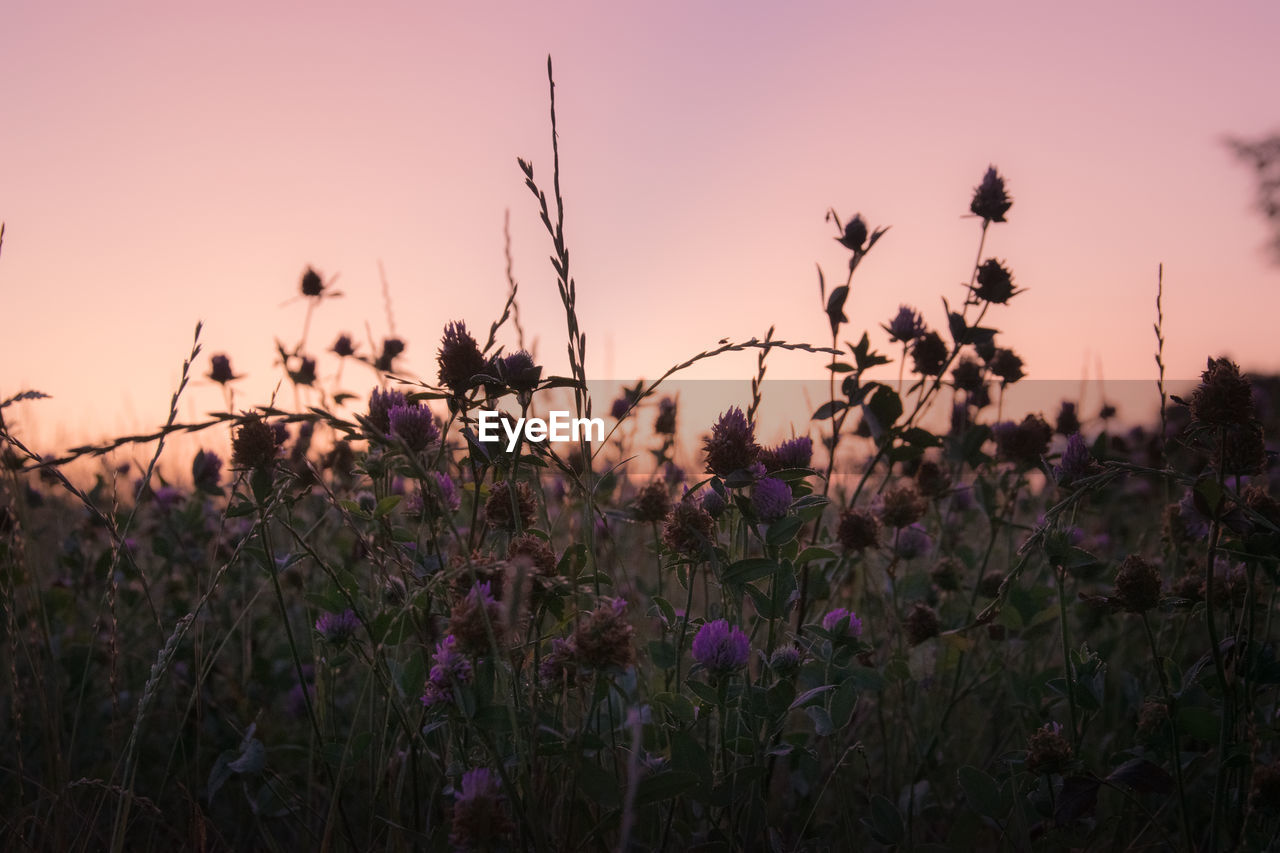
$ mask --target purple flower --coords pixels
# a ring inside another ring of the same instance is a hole
[[[376,437],[382,437],[389,433],[391,428],[389,417],[392,407],[407,405],[407,399],[403,393],[393,390],[384,391],[375,387],[370,396],[368,414],[368,421],[381,433]]]
[[[1005,216],[1012,204],[1005,187],[1004,180],[998,173],[994,166],[989,166],[980,185],[974,189],[970,209],[972,213],[990,222],[1006,222]]]
[[[1091,454],[1088,446],[1079,432],[1074,432],[1069,437],[1059,465],[1054,466],[1054,476],[1060,486],[1068,486],[1094,472],[1098,467]]]
[[[453,702],[453,686],[468,683],[472,677],[472,666],[465,656],[456,649],[457,639],[450,633],[436,646],[434,662],[429,672],[424,694],[421,698],[423,705],[430,707]]]
[[[229,357],[224,354],[218,354],[212,356],[210,360],[211,368],[208,378],[219,384],[225,384],[240,377],[234,374],[230,364]]]
[[[553,638],[549,652],[544,656],[539,664],[539,677],[544,684],[558,686],[564,682],[572,684],[577,677],[576,650],[571,639]]]
[[[713,673],[719,675],[727,675],[745,666],[750,653],[749,638],[738,628],[721,619],[705,623],[699,630],[692,643],[692,654],[695,660]]]
[[[811,464],[813,452],[813,444],[812,439],[806,436],[800,436],[780,443],[777,447],[766,450],[762,453],[762,460],[767,471],[771,472],[780,470],[808,468]]]
[[[779,675],[784,677],[794,674],[799,668],[803,661],[803,654],[799,648],[793,645],[787,645],[776,648],[770,658],[769,665],[772,670]]]
[[[323,638],[327,642],[337,646],[344,645],[353,637],[360,626],[360,621],[352,610],[348,609],[340,613],[325,612],[315,623],[315,629]]]
[[[499,780],[485,767],[473,769],[463,774],[455,797],[450,838],[450,843],[459,851],[503,849],[516,827],[507,812],[506,802]]]
[[[354,355],[355,349],[351,337],[346,334],[341,334],[332,346],[331,351],[341,357],[346,357]]]
[[[439,437],[440,430],[436,424],[429,408],[420,404],[394,405],[388,413],[390,432],[405,442],[406,446],[415,453],[423,451]]]
[[[542,368],[535,365],[532,356],[524,349],[502,357],[501,362],[502,377],[510,388],[517,392],[530,392],[534,390],[541,378]]]
[[[485,372],[487,363],[476,341],[467,330],[464,322],[459,321],[446,325],[440,349],[437,356],[440,382],[459,396],[474,387],[473,377]]]
[[[341,646],[356,635],[356,631],[360,628],[360,618],[352,610],[345,610],[339,613],[325,613],[316,620],[316,630],[324,638],[326,643],[332,643],[336,646]]]
[[[895,551],[900,558],[909,560],[926,553],[932,548],[932,540],[923,527],[918,524],[912,524],[899,530],[895,541]]]
[[[725,498],[713,489],[707,488],[701,495],[700,506],[705,511],[713,518],[717,518],[723,513],[726,508]]]
[[[922,316],[915,309],[902,304],[897,314],[888,323],[881,326],[889,333],[892,341],[907,343],[914,340],[924,334],[926,329]]]
[[[752,489],[751,499],[753,508],[760,519],[766,522],[773,522],[785,517],[790,507],[792,497],[790,488],[784,481],[770,477],[764,477],[756,482]]]
[[[855,612],[844,608],[836,608],[827,613],[821,622],[823,629],[836,636],[846,636],[859,637],[863,629],[862,622]]]
[[[713,427],[711,436],[704,440],[707,471],[721,477],[725,477],[737,471],[750,468],[758,459],[761,449],[755,440],[754,429],[740,408],[732,407],[720,417]]]

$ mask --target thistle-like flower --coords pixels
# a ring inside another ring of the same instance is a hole
[[[766,522],[773,522],[784,518],[790,508],[792,495],[790,487],[784,481],[770,477],[763,477],[754,484],[751,494],[752,507],[759,518]]]
[[[900,306],[898,313],[886,324],[881,325],[888,332],[892,341],[906,343],[913,341],[925,333],[926,327],[921,314],[911,307],[904,304]]]
[[[1005,215],[1013,204],[1005,188],[1004,180],[998,173],[994,166],[989,166],[980,184],[975,188],[970,207],[971,212],[989,222],[1006,222]]]
[[[327,612],[321,615],[314,625],[315,629],[323,638],[327,642],[336,646],[344,645],[354,637],[360,626],[360,621],[352,610],[348,609],[340,613]]]
[[[486,371],[486,361],[476,341],[467,330],[464,321],[452,322],[446,326],[437,358],[439,369],[439,381],[457,395],[463,395],[475,385],[473,378]]]
[[[740,470],[747,469],[758,460],[761,450],[754,437],[754,429],[740,408],[732,407],[720,417],[713,427],[711,436],[704,440],[707,471],[721,477],[726,477]]]
[[[824,630],[838,637],[860,637],[863,630],[863,623],[854,611],[844,608],[837,608],[828,612],[823,618],[821,624]]]
[[[438,439],[440,431],[429,408],[421,404],[393,405],[388,414],[388,418],[391,434],[402,440],[411,452],[420,453]]]
[[[1015,289],[1011,272],[999,261],[994,259],[989,259],[980,266],[977,273],[977,286],[973,291],[975,298],[994,304],[1004,304],[1021,290]]]

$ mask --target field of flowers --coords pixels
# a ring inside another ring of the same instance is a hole
[[[526,160],[519,163],[548,236],[567,327],[568,375],[552,376],[511,340],[520,289],[486,331],[458,320],[443,326],[435,376],[405,377],[396,368],[407,342],[391,338],[364,356],[345,335],[321,351],[306,340],[279,351],[287,383],[316,389],[325,405],[290,409],[274,403],[178,423],[178,397],[199,373],[230,389],[237,378],[228,354],[204,355],[199,328],[167,423],[155,432],[46,457],[6,425],[5,414],[40,404],[38,391],[15,392],[0,404],[0,847],[17,850],[669,850],[1274,849],[1280,821],[1276,598],[1280,515],[1271,439],[1280,420],[1280,384],[1246,377],[1229,360],[1213,358],[1185,400],[1152,383],[1161,419],[1143,428],[1064,399],[1057,411],[1005,419],[1004,394],[1025,372],[994,326],[1015,322],[1018,287],[1008,264],[989,255],[1014,202],[995,167],[980,176],[970,203],[977,254],[936,327],[910,306],[883,322],[895,352],[881,355],[843,311],[854,273],[888,230],[829,213],[849,265],[820,287],[831,338],[815,345],[765,338],[717,344],[659,378],[593,401],[563,218],[557,151],[548,182]],[[794,412],[792,439],[762,446],[756,431],[769,353],[805,350],[830,379],[818,410]],[[710,423],[685,424],[668,380],[690,364],[749,349],[759,356],[751,392]],[[478,440],[479,413],[546,414],[551,398],[605,424],[605,441],[492,443]],[[378,384],[354,394],[319,386],[317,360],[361,361]],[[308,324],[332,288],[310,268],[299,282]],[[192,436],[208,448],[183,461],[164,451],[171,436]],[[118,465],[114,451],[145,445],[150,466]],[[65,473],[93,459],[96,479]],[[1152,347],[1164,358],[1159,314]]]

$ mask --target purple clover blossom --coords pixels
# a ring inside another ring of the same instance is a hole
[[[464,773],[456,790],[451,824],[450,843],[456,851],[507,849],[515,828],[513,822],[507,812],[507,804],[499,778],[485,767],[478,767]]]
[[[800,436],[785,441],[773,448],[765,450],[762,454],[762,460],[767,471],[808,468],[811,464],[813,452],[813,440],[807,436]]]
[[[749,469],[757,463],[761,450],[755,439],[754,427],[748,420],[745,413],[738,407],[732,407],[721,415],[713,426],[710,437],[703,440],[707,471],[721,477],[726,477],[740,470]]]
[[[436,646],[434,662],[429,672],[424,694],[421,698],[423,706],[432,707],[439,704],[447,704],[453,702],[453,686],[468,683],[472,677],[472,667],[470,661],[460,652],[456,650],[457,639],[450,633]]]
[[[726,509],[726,502],[723,496],[713,489],[709,488],[702,492],[700,503],[701,508],[714,518],[718,518]]]
[[[922,526],[918,524],[913,524],[899,530],[894,547],[897,555],[902,559],[909,560],[927,553],[932,547],[933,543],[931,538]]]
[[[721,619],[705,623],[699,630],[692,643],[692,654],[695,660],[716,675],[727,675],[745,666],[750,655],[750,645],[748,637],[738,628]]]
[[[922,316],[919,312],[907,305],[901,305],[897,314],[886,324],[881,325],[889,334],[892,341],[908,343],[923,335],[926,329]]]
[[[1059,485],[1066,487],[1091,474],[1097,466],[1091,454],[1088,446],[1079,432],[1074,432],[1069,437],[1059,465],[1054,466],[1054,475]]]
[[[359,619],[350,608],[340,613],[325,612],[315,623],[315,629],[323,638],[327,642],[336,646],[344,645],[353,638],[361,623]]]
[[[212,494],[220,491],[219,484],[223,462],[216,453],[202,449],[197,452],[192,464],[192,475],[195,488],[199,491]]]
[[[790,488],[785,481],[770,477],[764,477],[756,481],[752,489],[751,499],[753,508],[760,519],[766,522],[772,522],[777,521],[785,517],[790,507],[792,497]]]
[[[855,612],[844,608],[837,608],[830,611],[824,616],[821,624],[824,630],[838,637],[845,636],[857,637],[861,636],[863,628],[862,622]]]
[[[386,391],[375,387],[370,396],[368,412],[368,420],[379,432],[379,439],[389,433],[391,429],[389,417],[391,409],[397,406],[404,406],[408,404],[407,398],[402,392],[391,390]]]
[[[405,442],[409,449],[416,453],[423,451],[439,437],[439,429],[429,408],[420,404],[403,404],[391,407],[388,414],[390,432]]]
[[[461,504],[461,498],[456,483],[449,475],[439,472],[432,472],[437,494],[432,495],[432,507],[438,515],[445,515],[457,511]]]

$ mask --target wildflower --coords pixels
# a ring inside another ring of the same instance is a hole
[[[218,354],[212,356],[210,360],[211,367],[208,378],[219,384],[225,384],[236,379],[241,378],[233,373],[228,356],[224,354]]]
[[[713,519],[717,518],[723,513],[726,508],[726,503],[724,497],[718,492],[713,489],[708,489],[701,494],[700,507],[710,515]]]
[[[1115,583],[1116,597],[1126,611],[1139,613],[1152,609],[1159,604],[1162,582],[1158,569],[1154,565],[1137,555],[1129,555],[1122,563],[1117,572]]]
[[[948,347],[936,332],[928,331],[916,338],[911,349],[914,371],[923,376],[937,376],[941,374],[945,366],[948,354]]]
[[[750,652],[749,638],[738,628],[721,619],[705,623],[698,631],[692,642],[692,655],[695,660],[717,676],[728,675],[746,665]]]
[[[378,432],[378,436],[368,436],[372,438],[381,438],[391,433],[390,412],[393,407],[409,405],[407,399],[403,393],[395,390],[384,391],[375,387],[370,395],[367,418]]]
[[[1025,376],[1022,359],[1011,350],[1004,348],[997,348],[988,362],[988,366],[994,376],[1000,379],[1003,385],[1014,384]]]
[[[351,337],[344,333],[339,336],[331,348],[331,351],[340,357],[348,357],[354,355],[355,349]]]
[[[270,468],[274,463],[280,446],[276,432],[256,413],[250,413],[241,418],[239,429],[233,439],[233,463],[240,468],[263,470]]]
[[[1063,737],[1061,724],[1054,722],[1043,726],[1030,736],[1028,743],[1028,753],[1026,759],[1026,769],[1031,772],[1053,772],[1071,759],[1072,751],[1070,743]]]
[[[504,639],[504,626],[502,620],[502,607],[493,596],[491,582],[486,581],[473,585],[466,594],[452,609],[449,625],[450,634],[457,638],[458,646],[467,653],[480,655],[492,650],[490,635],[492,631],[492,643],[501,646]]]
[[[1021,291],[1015,289],[1010,271],[999,261],[993,258],[984,262],[979,268],[977,274],[977,281],[978,285],[974,290],[974,296],[981,300],[994,304],[1006,304],[1008,300]]]
[[[1077,405],[1073,402],[1064,400],[1056,420],[1055,432],[1061,435],[1066,436],[1079,432],[1081,426],[1077,411]]]
[[[406,345],[403,340],[395,337],[384,338],[381,351],[374,363],[374,367],[378,370],[386,372],[392,370],[394,359],[404,352]]]
[[[1213,461],[1229,476],[1248,476],[1259,472],[1264,469],[1267,463],[1267,455],[1262,427],[1256,423],[1230,425],[1223,427],[1225,434],[1225,454],[1221,453],[1221,447],[1214,447]]]
[[[221,458],[215,453],[203,450],[198,451],[193,460],[192,467],[192,475],[195,488],[199,491],[211,494],[215,494],[220,491],[219,486],[222,463]]]
[[[521,559],[527,560],[538,574],[545,577],[550,577],[556,575],[557,563],[556,556],[550,543],[538,536],[530,534],[526,534],[513,538],[508,547],[507,558],[510,562]]]
[[[867,225],[860,214],[856,214],[845,226],[842,236],[836,239],[842,245],[856,254],[860,254],[866,251],[866,242],[869,234]]]
[[[506,800],[498,780],[485,768],[475,768],[463,774],[459,790],[455,795],[450,841],[456,851],[475,851],[496,849],[511,837],[515,829],[515,825],[508,814]]]
[[[918,524],[912,524],[899,530],[894,543],[894,552],[902,559],[909,560],[926,553],[932,548],[932,540],[922,526]]]
[[[289,377],[296,385],[307,386],[311,386],[315,383],[317,376],[316,369],[317,367],[315,359],[303,356],[301,360],[299,367],[295,370],[288,371]]]
[[[993,429],[999,455],[1023,468],[1037,467],[1047,450],[1053,431],[1039,415],[1029,413],[1019,425],[1009,421],[998,423]]]
[[[761,459],[767,472],[775,472],[780,470],[809,468],[812,460],[813,448],[812,439],[806,436],[801,436],[784,441],[775,447],[762,451]]]
[[[1080,480],[1096,472],[1099,468],[1082,436],[1077,432],[1070,435],[1059,465],[1054,466],[1054,476],[1060,486],[1067,487]]]
[[[821,624],[824,630],[836,636],[846,636],[857,637],[861,636],[863,628],[862,622],[855,612],[844,608],[836,608],[827,613],[823,618]]]
[[[906,305],[901,305],[897,314],[886,324],[881,325],[889,334],[891,341],[908,343],[923,335],[926,330],[922,315],[913,308]]]
[[[612,402],[611,407],[611,416],[616,420],[620,420],[636,405],[639,400],[639,386],[634,389],[624,389],[621,395]]]
[[[799,648],[793,645],[785,645],[777,648],[770,657],[769,666],[779,677],[788,677],[796,673],[803,662],[803,654]]]
[[[958,390],[962,390],[972,393],[983,385],[982,366],[975,360],[966,356],[959,361],[952,373],[952,383]]]
[[[470,683],[473,673],[471,663],[457,649],[457,639],[452,635],[447,635],[436,647],[433,665],[429,671],[424,694],[421,700],[424,706],[431,707],[439,704],[453,702],[453,686]]]
[[[387,414],[391,433],[403,441],[410,451],[420,453],[439,438],[440,431],[428,407],[417,403],[405,405],[394,405]]]
[[[634,516],[638,521],[654,523],[664,521],[670,509],[670,500],[665,482],[656,480],[646,485],[638,494],[634,500],[633,509]]]
[[[571,685],[577,678],[578,670],[576,662],[577,652],[571,639],[552,638],[550,651],[540,661],[538,670],[541,681],[547,685]]]
[[[430,520],[450,515],[460,507],[461,499],[456,485],[452,478],[442,472],[430,472],[418,491],[411,495],[406,504],[407,511],[414,515]]]
[[[678,502],[673,506],[665,524],[663,532],[663,542],[677,554],[688,557],[699,557],[711,544],[715,523],[710,513],[700,505],[687,498]]]
[[[535,364],[531,355],[526,350],[520,350],[503,357],[500,361],[502,378],[510,388],[518,393],[528,393],[535,390],[541,378],[542,368]]]
[[[751,499],[752,507],[759,518],[766,522],[773,522],[785,517],[790,507],[792,497],[790,488],[784,481],[769,477],[765,477],[756,481],[752,489]]]
[[[707,458],[706,471],[725,478],[739,470],[748,469],[759,457],[761,450],[754,437],[754,429],[740,408],[734,406],[722,415],[713,427],[711,436],[704,440],[704,449]]]
[[[318,297],[322,295],[324,285],[320,276],[313,268],[308,267],[302,276],[300,285],[302,295],[306,297]]]
[[[960,576],[962,565],[956,558],[947,556],[941,559],[931,571],[930,575],[934,585],[943,591],[954,591],[959,589]]]
[[[321,615],[314,625],[315,629],[327,643],[337,646],[343,645],[353,638],[360,626],[361,622],[352,610],[348,609],[340,613],[327,612]]]
[[[457,395],[463,395],[474,386],[473,377],[484,372],[486,368],[486,363],[477,343],[467,330],[464,322],[458,321],[446,326],[437,359],[439,367],[439,381]]]
[[[970,207],[971,212],[989,222],[1006,222],[1005,216],[1012,204],[1005,187],[1004,180],[998,173],[994,166],[989,166],[979,186],[975,187]]]
[[[891,527],[900,528],[906,527],[918,521],[924,514],[927,508],[927,502],[922,498],[914,484],[908,481],[886,491],[883,496],[880,516],[885,524]]]
[[[878,547],[881,527],[879,519],[867,509],[851,508],[844,511],[841,515],[837,531],[838,538],[845,550],[856,553],[860,553],[868,548]]]
[[[572,641],[579,663],[596,670],[603,670],[612,668],[625,669],[634,662],[634,651],[632,643],[633,628],[623,617],[626,604],[622,598],[606,599],[584,620],[580,621],[572,637]]]
[[[513,515],[513,506],[510,481],[494,482],[484,508],[485,516],[489,523],[501,529],[512,530],[516,528],[516,519]],[[527,527],[532,523],[536,508],[535,497],[530,487],[525,482],[519,482],[516,486],[516,505],[518,509],[520,527]]]
[[[979,582],[978,591],[983,597],[994,599],[998,597],[1002,586],[1005,580],[1005,574],[995,571],[984,574]]]
[[[935,498],[941,496],[950,487],[951,477],[947,469],[934,460],[923,460],[920,464],[915,474],[914,480],[920,494],[926,498]]]
[[[921,602],[916,602],[905,621],[906,632],[909,643],[913,646],[918,645],[933,637],[937,636],[940,630],[940,620],[935,610]]]
[[[674,436],[676,431],[677,403],[675,399],[669,396],[663,398],[659,403],[659,412],[654,425],[654,430],[657,435]]]
[[[1216,426],[1239,425],[1246,424],[1254,419],[1256,412],[1250,383],[1242,377],[1237,366],[1227,358],[1211,359],[1202,375],[1202,381],[1192,394],[1189,404],[1192,420],[1202,424]]]

